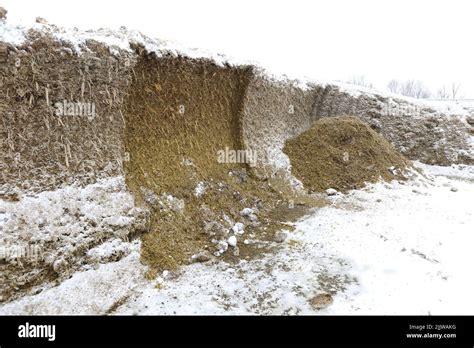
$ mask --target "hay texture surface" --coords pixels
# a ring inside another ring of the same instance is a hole
[[[252,75],[251,69],[243,67],[218,66],[211,61],[169,56],[157,57],[136,46],[139,57],[134,68],[134,75],[126,102],[124,116],[126,125],[124,133],[124,146],[129,158],[124,164],[127,187],[134,193],[138,203],[145,206],[151,211],[148,232],[142,236],[141,260],[151,268],[147,275],[152,278],[159,272],[166,270],[176,271],[181,265],[189,262],[193,255],[204,251],[213,256],[217,254],[227,258],[250,257],[256,247],[242,242],[246,235],[253,235],[261,240],[271,239],[275,231],[281,228],[280,221],[271,217],[273,209],[285,205],[280,194],[271,187],[269,182],[260,181],[249,174],[247,163],[221,163],[218,159],[218,152],[225,149],[239,150],[243,148],[241,123],[244,95]],[[239,222],[245,229],[245,236],[237,234],[238,244],[230,247],[226,241],[234,234],[233,229]],[[253,213],[252,220],[240,212],[251,209]]]
[[[367,125],[356,117],[341,117],[323,118],[317,121],[310,129],[296,137],[287,141],[283,151],[289,156],[292,166],[293,174],[302,181],[306,189],[313,191],[321,191],[331,188],[344,191],[363,187],[366,182],[375,182],[381,179],[388,181],[394,179],[403,179],[403,172],[409,165],[409,161],[396,151],[392,145]]]
[[[22,46],[17,48],[0,42],[0,46],[8,46],[6,61],[0,64],[0,150],[0,185],[5,192],[16,187],[26,190],[38,192],[55,189],[75,183],[91,184],[101,178],[122,175],[122,143],[123,123],[122,106],[129,83],[130,67],[126,66],[125,59],[119,60],[109,52],[107,47],[91,40],[84,47],[85,52],[81,55],[75,53],[70,45],[58,41],[49,35],[31,30],[28,35],[28,41]],[[94,117],[90,118],[79,115],[58,115],[55,105],[65,103],[86,103],[94,106]],[[125,57],[128,53],[122,52]]]

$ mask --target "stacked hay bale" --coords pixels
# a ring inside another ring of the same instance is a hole
[[[0,291],[0,301],[9,300],[40,285],[44,282],[64,279],[87,263],[87,251],[110,239],[119,238],[126,240],[142,227],[126,222],[119,237],[114,227],[107,224],[105,215],[102,222],[90,218],[95,214],[87,212],[87,208],[107,205],[102,201],[106,195],[115,194],[121,199],[126,195],[124,184],[116,185],[108,192],[102,192],[99,187],[91,198],[85,202],[79,197],[65,199],[60,189],[74,184],[80,186],[96,183],[100,178],[109,178],[123,175],[123,127],[122,106],[126,95],[131,74],[131,65],[127,66],[125,56],[133,61],[133,56],[127,52],[119,52],[119,56],[112,54],[106,45],[90,40],[82,46],[81,52],[76,51],[74,45],[55,39],[51,27],[47,26],[42,30],[28,30],[24,44],[16,45],[9,42],[0,42],[0,113],[1,117],[0,188],[2,223],[0,234],[3,249],[21,245],[26,250],[40,250],[42,258],[32,260],[31,256],[2,259],[0,263],[1,284]],[[117,208],[114,214],[125,209],[123,221],[136,221],[140,226],[145,224],[146,216],[128,205]],[[54,212],[43,211],[43,203],[55,207]],[[90,110],[75,107],[89,104]],[[40,194],[51,189],[51,193]],[[74,187],[79,193],[81,188]]]
[[[131,70],[124,63],[126,59],[119,59],[111,53],[105,45],[89,41],[81,54],[76,53],[71,45],[57,40],[46,33],[31,30],[28,34],[27,42],[21,46],[9,49],[4,68],[0,70],[0,83],[2,87],[0,98],[0,112],[2,116],[1,134],[2,138],[0,159],[2,178],[2,190],[8,191],[16,187],[26,190],[37,192],[60,187],[64,184],[81,183],[94,183],[98,178],[119,175],[122,171],[123,148],[121,140],[124,126],[122,114],[122,106],[128,87]],[[88,115],[84,109],[73,112],[60,113],[58,107],[64,105],[68,106],[87,105],[93,107],[94,115]]]

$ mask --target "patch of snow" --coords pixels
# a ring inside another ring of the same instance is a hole
[[[183,212],[185,207],[185,204],[184,200],[177,198],[171,195],[164,195],[164,197],[167,202],[167,204],[172,211],[179,212]]]
[[[256,222],[258,219],[257,215],[255,214],[255,210],[251,208],[244,208],[240,213],[240,215],[253,222]]]
[[[89,250],[86,255],[90,261],[98,263],[105,263],[117,260],[130,253],[132,249],[136,249],[136,245],[138,242],[136,241],[132,243],[122,241],[121,239],[113,239],[104,243],[103,243],[96,247]]]
[[[10,25],[9,23],[4,21],[0,21],[0,40],[5,42],[10,43],[16,46],[20,45],[26,40],[24,28],[17,26]]]
[[[251,208],[247,208],[249,207],[245,208],[240,212],[241,217],[242,216],[248,216],[254,213],[254,210]]]
[[[415,167],[422,169],[423,171],[429,178],[434,179],[434,177],[443,177],[460,180],[474,181],[474,166],[465,165],[461,164],[454,164],[450,166],[436,166],[428,165],[418,161],[414,162]],[[443,180],[442,178],[439,180]]]
[[[237,245],[237,240],[236,236],[230,236],[227,241],[228,245],[232,247],[236,247]]]
[[[474,193],[472,167],[453,167],[449,169],[433,166],[423,166],[425,173],[408,182],[376,183],[366,188],[335,196],[330,206],[319,209],[297,223],[293,232],[287,232],[287,241],[274,253],[268,253],[258,258],[249,260],[243,259],[237,264],[218,262],[197,263],[184,267],[178,278],[149,281],[143,279],[137,251],[118,262],[101,266],[96,270],[78,273],[57,287],[1,306],[0,314],[102,314],[114,308],[113,314],[376,314],[457,314],[473,314],[474,303],[470,300],[474,291],[474,278],[471,270],[474,259],[471,249],[474,244],[472,200]],[[311,303],[312,299],[329,295],[334,300],[326,307],[315,308]],[[450,187],[458,187],[458,192],[451,192]]]
[[[237,222],[232,228],[233,233],[238,234],[243,234],[244,232],[244,225],[243,223]]]
[[[108,217],[107,217],[102,220],[104,223],[114,227],[124,227],[128,225],[130,225],[133,220],[133,218],[125,216],[110,216]]]
[[[146,212],[142,209],[135,207],[133,195],[126,190],[124,177],[115,177],[100,180],[93,184],[82,187],[78,185],[68,186],[52,191],[46,191],[35,194],[27,192],[19,192],[19,201],[11,202],[0,200],[0,245],[7,247],[9,252],[19,247],[27,251],[40,251],[31,255],[35,261],[44,261],[35,268],[28,269],[24,272],[36,273],[43,267],[51,267],[62,275],[66,275],[67,271],[80,268],[89,256],[90,262],[100,258],[101,249],[94,249],[88,257],[85,253],[88,249],[107,240],[128,239],[129,234],[146,223]],[[11,279],[29,275],[19,272],[10,275]],[[114,260],[127,252],[118,250]],[[106,244],[101,247],[108,248]]]
[[[229,244],[227,242],[223,241],[219,241],[217,245],[218,251],[216,251],[220,254],[225,253],[223,252],[227,251],[228,247]]]
[[[204,195],[206,191],[206,184],[203,182],[199,182],[197,186],[195,187],[194,191],[194,195],[199,198],[200,197]]]
[[[115,263],[102,264],[96,269],[75,273],[73,277],[66,280],[58,286],[43,291],[36,295],[26,296],[16,301],[0,306],[0,314],[9,315],[20,313],[27,315],[38,315],[42,314],[57,315],[63,314],[74,315],[84,315],[94,313],[106,313],[119,302],[130,297],[136,289],[146,286],[143,275],[146,270],[140,263],[139,244],[135,244],[130,255]]]

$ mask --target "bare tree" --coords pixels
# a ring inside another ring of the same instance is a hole
[[[390,92],[395,93],[400,93],[400,81],[396,80],[392,80],[388,83],[387,87]]]
[[[460,83],[453,82],[448,88],[444,83],[443,85],[437,92],[437,97],[441,99],[455,99],[462,98],[463,96],[459,94],[460,89],[461,85]]]
[[[437,90],[437,98],[442,99],[449,99],[451,95],[446,85],[443,85],[442,87]]]
[[[432,94],[428,88],[420,81],[415,81],[413,85],[413,94],[415,98],[426,99],[431,97],[433,95]]]
[[[388,88],[391,92],[414,98],[429,98],[431,95],[431,93],[427,87],[420,81],[413,80],[401,81],[395,80],[391,80],[388,84]]]
[[[367,81],[366,80],[364,75],[354,75],[346,81],[347,83],[365,87],[372,88],[373,88],[373,84]]]
[[[413,80],[408,80],[401,83],[401,87],[400,94],[405,95],[403,96],[415,97],[415,93],[414,88],[415,90],[414,84],[415,86],[415,81]]]
[[[457,98],[460,87],[461,86],[460,83],[457,83],[453,82],[451,88],[451,93],[452,99],[456,99]]]

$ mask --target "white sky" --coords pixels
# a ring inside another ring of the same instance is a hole
[[[36,16],[40,16],[55,24],[86,29],[104,27],[117,28],[124,25],[131,29],[138,29],[149,36],[178,41],[186,46],[205,48],[242,59],[256,61],[274,71],[294,76],[304,76],[319,80],[346,80],[355,75],[365,75],[366,79],[383,89],[390,79],[417,79],[423,81],[434,92],[444,83],[461,82],[461,92],[465,97],[474,98],[474,1],[398,0],[226,0],[23,0],[0,0],[0,5],[8,9],[8,20],[14,23],[31,24]]]

